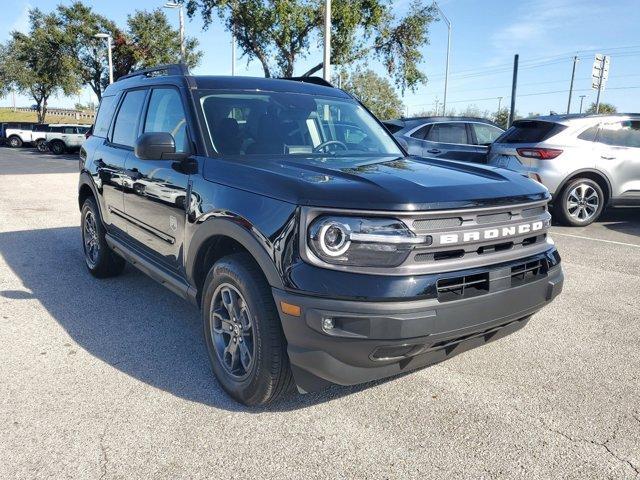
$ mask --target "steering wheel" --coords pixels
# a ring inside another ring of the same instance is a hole
[[[348,150],[348,149],[347,145],[340,141],[336,140],[330,140],[323,142],[312,149],[313,153],[317,153],[320,152],[327,147],[331,145],[339,145],[344,151]]]

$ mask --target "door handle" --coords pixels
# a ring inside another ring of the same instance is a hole
[[[601,155],[601,157],[602,159],[611,160],[615,159],[617,157],[613,156]]]
[[[437,149],[430,149],[426,151],[429,153],[437,154],[442,152],[440,151],[442,150]]]

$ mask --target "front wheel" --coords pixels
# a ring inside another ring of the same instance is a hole
[[[555,213],[564,224],[571,226],[586,226],[598,219],[602,212],[605,204],[605,196],[603,191],[596,181],[586,178],[577,178],[568,183],[555,203]]]
[[[271,402],[289,390],[292,385],[292,376],[286,351],[286,345],[278,314],[271,291],[259,268],[248,254],[234,254],[217,261],[208,274],[204,284],[202,304],[204,336],[213,371],[222,387],[231,397],[246,405],[262,405]]]
[[[14,148],[18,148],[22,146],[23,144],[23,142],[21,138],[17,136],[13,136],[9,138],[9,143],[10,147]]]

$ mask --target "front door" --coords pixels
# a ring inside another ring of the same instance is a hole
[[[173,270],[179,272],[183,264],[182,251],[186,212],[189,175],[184,169],[184,162],[162,159],[142,160],[132,154],[127,161],[125,170],[132,187],[125,192],[125,212],[130,222],[128,234],[142,248]],[[158,87],[151,90],[145,117],[142,121],[141,132],[169,132],[174,137],[177,153],[183,153],[192,151],[187,135],[185,112],[180,92],[176,87]]]
[[[463,161],[470,161],[470,154],[474,153],[475,146],[471,146],[465,122],[439,122],[433,124],[427,133],[423,145],[423,156]]]
[[[623,200],[635,201],[640,200],[640,120],[624,120],[611,123],[602,124],[598,134],[597,140],[600,150],[600,155],[597,161],[598,167],[608,172],[612,179],[613,195]]]

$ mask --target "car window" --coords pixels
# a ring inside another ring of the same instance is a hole
[[[536,143],[544,141],[561,132],[567,127],[563,125],[552,122],[531,120],[520,120],[515,122],[507,131],[496,140],[497,143],[505,143],[509,144],[522,143]]]
[[[410,135],[413,138],[419,139],[421,140],[425,138],[425,135],[430,126],[430,124],[428,124],[423,126],[414,132]]]
[[[147,90],[134,90],[126,93],[125,97],[118,112],[113,129],[112,142],[116,144],[133,147],[135,141],[137,136],[137,131],[138,121]]]
[[[107,135],[116,104],[116,96],[105,96],[102,97],[95,122],[94,136],[105,138]]]
[[[465,123],[459,122],[453,123],[437,123],[433,125],[427,136],[426,140],[443,143],[458,144],[466,144],[468,143]]]
[[[614,146],[640,148],[640,121],[624,121],[602,125],[598,135],[598,142],[608,145]]]
[[[481,145],[489,145],[495,141],[503,132],[503,130],[499,128],[492,125],[487,124],[475,123],[470,124],[474,131],[476,139],[476,144]]]
[[[176,152],[189,152],[189,148],[187,139],[185,114],[178,91],[172,88],[153,89],[149,105],[143,132],[168,132],[174,137],[176,148]]]
[[[63,129],[63,133],[66,134],[74,134],[75,132],[75,128],[73,127],[64,127]]]
[[[589,128],[584,131],[580,134],[579,134],[577,138],[582,140],[589,141],[594,141],[596,138],[597,133],[598,129],[597,125]]]

